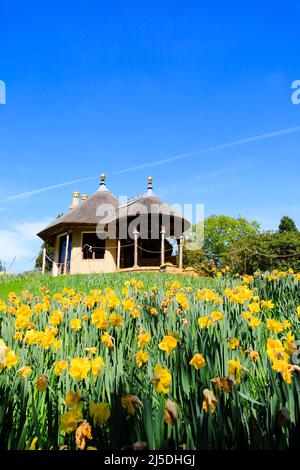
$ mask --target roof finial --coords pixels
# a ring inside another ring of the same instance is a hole
[[[101,178],[101,182],[100,185],[105,185],[105,180],[106,176],[103,172],[100,177]]]
[[[100,177],[101,179],[100,185],[98,191],[109,191],[106,186],[105,180],[106,178],[106,176],[103,172]]]
[[[152,184],[152,178],[150,175],[147,179],[148,183],[148,188],[146,189],[151,190],[153,189]]]

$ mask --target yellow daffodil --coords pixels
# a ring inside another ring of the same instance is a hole
[[[72,330],[80,330],[82,325],[82,320],[78,318],[74,318],[76,319],[71,319],[70,322],[70,326]]]
[[[153,381],[155,385],[155,389],[157,393],[165,393],[163,394],[169,393],[172,380],[171,374],[167,368],[164,368],[159,364],[155,366],[154,371]]]
[[[242,378],[242,371],[243,369],[246,370],[240,363],[239,359],[238,358],[235,360],[232,359],[228,361],[228,370],[230,375],[233,376],[237,383],[240,383]]]
[[[123,319],[122,315],[114,313],[112,313],[109,317],[109,323],[113,326],[118,327],[122,326],[123,320]]]
[[[92,419],[93,419],[93,423],[95,427],[100,426],[108,420],[110,416],[110,411],[109,404],[107,403],[101,403],[95,404],[94,402],[90,402],[89,405],[89,413]]]
[[[5,366],[9,369],[13,368],[18,362],[19,359],[15,352],[8,348],[7,349],[5,356]]]
[[[207,316],[203,316],[203,317],[198,318],[198,323],[200,327],[200,328],[204,329],[209,328],[210,325],[212,325],[213,321],[211,317]]]
[[[285,329],[289,328],[291,326],[290,322],[286,321],[281,322],[277,320],[273,319],[267,319],[266,322],[267,328],[276,334],[280,333]]]
[[[107,329],[109,324],[106,311],[102,309],[98,309],[94,311],[91,316],[91,322],[97,326],[97,328],[106,330]]]
[[[240,344],[240,340],[236,338],[232,338],[230,339],[229,340],[229,345],[231,350],[235,350],[239,345]]]
[[[106,332],[101,336],[101,342],[104,343],[107,348],[112,348],[113,346],[113,341],[115,339]]]
[[[104,370],[105,366],[105,364],[103,358],[100,356],[98,356],[91,360],[91,367],[92,375],[96,377],[97,376],[98,376],[101,370]]]
[[[80,393],[72,390],[68,392],[66,396],[65,403],[67,407],[68,408],[72,408],[80,401],[81,397]]]
[[[201,353],[196,353],[190,361],[189,363],[190,365],[195,367],[196,370],[198,370],[206,365],[206,362]]]
[[[78,422],[82,419],[82,409],[83,405],[82,403],[78,403],[73,409],[63,414],[60,418],[60,429],[64,430],[69,434],[76,430]]]
[[[291,365],[287,362],[285,360],[281,360],[275,359],[272,364],[272,368],[275,372],[280,373],[281,373],[283,378],[286,382],[286,383],[290,384],[292,381]]]
[[[65,360],[60,360],[62,361],[56,361],[54,364],[54,373],[56,376],[60,376],[63,371],[67,368],[68,364],[69,363]]]
[[[77,380],[78,381],[80,381],[87,378],[87,376],[91,368],[90,362],[88,358],[72,358],[70,362],[70,368],[69,372],[70,376]]]
[[[137,309],[136,308],[131,311],[131,316],[134,318],[139,318],[141,316],[141,312]]]
[[[275,305],[272,300],[262,300],[261,303],[261,307],[263,308],[272,309],[276,306]]]
[[[32,372],[32,368],[29,366],[24,366],[20,368],[18,372],[21,378],[24,379],[30,376]]]
[[[138,341],[138,347],[140,348],[150,343],[151,337],[150,333],[146,332],[141,332],[138,336],[137,343]]]
[[[249,303],[248,308],[248,312],[249,310],[252,314],[256,314],[259,313],[261,309],[260,308],[260,304],[257,302],[251,302],[253,303]]]
[[[143,364],[147,362],[149,356],[147,352],[142,349],[141,349],[137,352],[136,357],[136,361],[139,368],[141,368]]]
[[[250,328],[255,329],[253,328],[257,328],[261,323],[261,320],[259,318],[252,316],[254,317],[250,318],[249,323],[248,323]]]
[[[166,335],[168,336],[164,336],[163,340],[158,344],[159,349],[160,349],[167,352],[168,355],[176,348],[178,341],[174,336],[172,336]]]
[[[249,354],[251,361],[255,361],[259,359],[259,357],[260,357],[258,352],[257,351],[253,351],[253,350],[249,352]]]
[[[178,292],[180,293],[176,293],[175,298],[177,302],[181,307],[184,310],[189,310],[189,305],[188,300],[183,292]]]
[[[221,312],[217,311],[212,311],[211,313],[211,317],[212,317],[214,321],[219,321],[223,319],[223,314]]]
[[[125,299],[124,301],[123,299],[122,305],[124,309],[125,312],[133,310],[135,306],[135,303],[133,299]]]
[[[49,322],[51,325],[56,326],[60,325],[63,320],[63,313],[58,310],[54,310],[52,313],[51,318],[50,316]]]

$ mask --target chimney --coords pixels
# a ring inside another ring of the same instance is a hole
[[[88,195],[86,194],[82,194],[81,197],[82,202],[86,201],[88,199]]]
[[[78,206],[79,205],[79,201],[80,193],[76,191],[74,192],[73,193],[73,201],[69,209],[71,210]]]

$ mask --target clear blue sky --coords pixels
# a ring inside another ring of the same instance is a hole
[[[299,174],[300,131],[200,154],[168,163],[121,174],[113,174],[121,169],[150,162],[300,125],[300,107],[291,103],[291,82],[300,78],[299,35],[300,2],[294,1],[285,2],[251,1],[246,2],[155,1],[29,1],[2,0],[0,6],[0,79],[7,83],[7,105],[0,105],[0,259],[5,259],[8,267],[15,254],[17,270],[32,267],[24,262],[35,255],[40,245],[34,233],[59,213],[68,209],[73,189],[90,194],[98,188],[100,172],[106,172],[109,188],[117,194],[132,195],[144,191],[148,174],[152,175],[157,193],[170,203],[205,203],[205,216],[214,213],[258,219],[263,229],[275,229],[282,215],[290,215],[300,227]],[[12,195],[94,175],[94,179],[25,197],[6,201]]]

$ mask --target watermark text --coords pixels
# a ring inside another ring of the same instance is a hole
[[[4,81],[2,80],[0,80],[0,105],[2,105],[6,104],[6,85]]]

